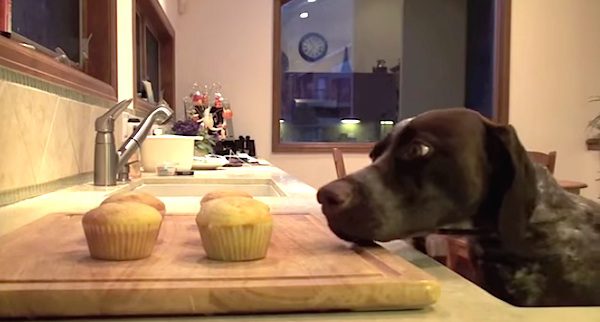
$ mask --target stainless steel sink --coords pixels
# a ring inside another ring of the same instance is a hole
[[[223,189],[230,189],[243,191],[248,193],[255,197],[280,197],[285,195],[281,189],[270,179],[195,179],[191,180],[183,180],[178,182],[166,180],[147,180],[141,185],[134,190],[144,192],[161,197],[197,197],[202,196],[211,191]]]

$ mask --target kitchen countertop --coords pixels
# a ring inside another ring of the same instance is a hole
[[[467,280],[437,262],[417,251],[402,241],[381,244],[393,253],[403,257],[441,281],[442,291],[439,301],[431,307],[421,310],[370,312],[284,314],[219,316],[205,317],[188,317],[168,318],[181,321],[359,321],[498,321],[513,321],[600,321],[600,307],[560,308],[517,308],[500,301]],[[113,187],[96,187],[91,184],[78,185],[0,208],[0,236],[12,231],[47,214],[61,212],[82,213],[96,206],[108,195],[138,186],[149,180],[169,180],[173,182],[189,182],[205,180],[232,179],[270,179],[285,193],[285,197],[261,197],[257,198],[269,204],[274,212],[298,212],[309,213],[316,216],[322,216],[320,209],[315,197],[316,190],[276,167],[268,166],[246,166],[244,167],[205,171],[196,171],[193,177],[158,177],[153,174],[144,174],[142,178],[134,180],[130,183]],[[199,201],[197,197],[161,197],[171,215],[195,213],[199,208]],[[164,320],[164,318],[136,317],[125,320],[138,321]],[[83,321],[82,318],[69,321]]]

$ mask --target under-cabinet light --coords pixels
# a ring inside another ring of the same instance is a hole
[[[358,119],[342,119],[340,122],[343,124],[359,124],[361,121]]]

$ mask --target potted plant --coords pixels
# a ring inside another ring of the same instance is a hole
[[[586,141],[586,143],[588,150],[600,150],[600,114],[598,114],[589,122],[588,127],[592,134],[590,136]],[[592,102],[600,102],[600,96],[593,96],[587,101]]]
[[[209,132],[205,130],[198,134],[201,136],[201,139],[195,141],[195,145],[196,155],[198,156],[202,156],[208,154],[212,154],[214,151],[214,147],[216,143],[216,141],[213,136],[212,136],[208,133]]]
[[[215,141],[204,127],[201,127],[197,121],[190,119],[176,121],[171,130],[174,134],[184,136],[192,136],[200,138],[194,142],[195,151],[195,155],[200,156],[213,153],[213,148],[216,142]]]

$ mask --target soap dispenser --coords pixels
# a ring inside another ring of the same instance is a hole
[[[247,135],[245,139],[246,145],[246,150],[249,155],[253,157],[257,156],[256,155],[255,148],[255,141],[248,136]]]

